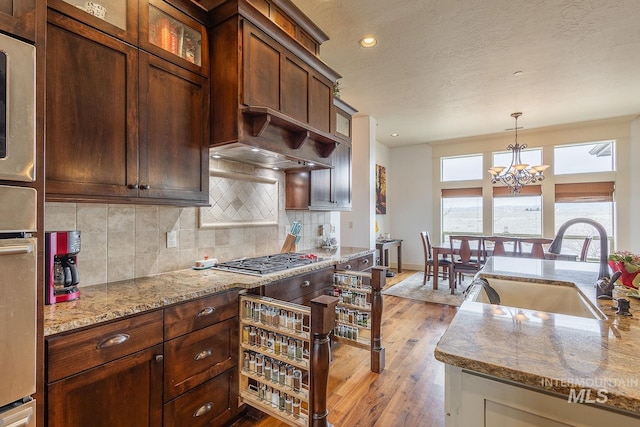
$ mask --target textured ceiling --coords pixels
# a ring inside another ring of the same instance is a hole
[[[513,126],[512,112],[523,111],[519,124],[528,129],[640,113],[640,0],[291,0],[331,38],[321,46],[321,58],[341,74],[342,99],[364,114],[373,116],[378,121],[377,140],[388,146],[401,146],[468,136],[497,133]],[[357,42],[367,35],[373,35],[380,41],[374,49],[363,49]]]

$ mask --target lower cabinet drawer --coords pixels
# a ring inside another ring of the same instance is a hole
[[[333,267],[329,267],[323,269],[290,277],[269,285],[265,285],[264,296],[286,301],[293,301],[305,295],[312,294],[325,288],[333,283]]]
[[[238,321],[236,317],[168,341],[164,343],[165,372],[164,401],[168,401],[230,368],[237,365],[238,341]]]
[[[163,314],[161,310],[149,313],[134,316],[107,324],[93,327],[82,331],[51,337],[46,339],[48,376],[46,381],[51,382],[99,365],[109,362],[160,343],[163,339]]]
[[[233,373],[234,369],[230,369],[170,402],[164,405],[164,427],[199,427],[204,426],[211,427],[220,426],[230,419],[232,415],[230,396],[229,392],[232,387],[232,381],[237,381],[237,377]]]

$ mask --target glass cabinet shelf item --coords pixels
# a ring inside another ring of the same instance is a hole
[[[127,29],[127,0],[98,0],[94,1],[76,0],[62,0],[65,2],[93,16],[119,28],[126,31]]]
[[[201,53],[202,35],[200,31],[188,26],[151,4],[149,6],[149,42],[197,66],[201,66]]]

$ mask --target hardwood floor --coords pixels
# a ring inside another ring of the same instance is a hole
[[[433,352],[436,344],[458,308],[385,295],[382,329],[383,343],[386,349],[386,366],[381,374],[370,373],[369,352],[346,345],[334,345],[333,350],[333,362],[330,369],[328,405],[330,422],[337,427],[373,426],[382,427],[400,426],[413,427],[444,427],[444,365],[433,357]],[[284,423],[270,417],[258,421],[246,418],[235,423],[234,427],[258,426],[263,427],[285,427]],[[387,288],[416,272],[406,271],[391,278],[387,278]]]

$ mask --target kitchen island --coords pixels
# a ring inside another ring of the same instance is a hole
[[[503,257],[492,257],[479,273],[480,277],[534,282],[547,281],[560,285],[575,284],[585,297],[604,314],[602,319],[571,316],[472,301],[467,298],[436,346],[435,357],[446,364],[446,410],[448,426],[499,425],[572,425],[596,425],[613,420],[620,425],[637,425],[640,421],[640,324],[640,302],[631,299],[631,317],[614,314],[615,301],[595,299],[595,285],[598,269],[598,264]],[[625,296],[616,288],[614,298]]]

